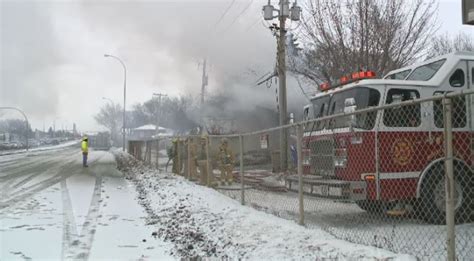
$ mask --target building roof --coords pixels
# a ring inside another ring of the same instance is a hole
[[[136,128],[133,130],[157,130],[156,125],[150,124],[146,124],[148,125],[144,125]],[[158,130],[165,130],[167,129],[159,126],[158,125]]]

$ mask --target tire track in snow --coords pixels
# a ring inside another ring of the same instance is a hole
[[[77,235],[77,228],[75,223],[75,219],[72,207],[69,191],[66,180],[61,180],[61,189],[63,209],[63,227],[62,248],[62,252],[61,259],[64,260],[66,259],[66,252],[71,246],[73,237]]]
[[[76,161],[73,159],[66,162],[64,162],[58,166],[54,168],[55,174],[54,176],[23,189],[12,194],[12,198],[6,200],[0,201],[0,210],[10,207],[21,201],[25,200],[33,195],[54,185],[62,180],[65,180],[70,177],[83,171],[81,166],[81,171],[77,171],[78,168],[75,169],[66,174],[63,174],[64,166]],[[89,163],[92,164],[102,158],[103,154]],[[51,169],[44,171],[43,173],[51,171]]]
[[[34,178],[48,171],[44,171],[44,172],[33,173],[19,182],[13,185],[10,189],[15,189],[27,183]],[[51,164],[47,165],[49,166],[53,166],[55,165],[54,163],[63,162],[65,160],[74,154],[75,154],[74,152],[73,154],[63,155],[61,157],[65,159],[56,159],[55,162]],[[44,167],[43,165],[42,167]]]
[[[68,234],[63,235],[63,241],[65,238],[66,242],[63,242],[63,247],[68,248],[61,250],[66,254],[65,258],[77,260],[77,259],[84,260],[88,260],[94,239],[100,213],[99,211],[100,209],[102,186],[102,175],[96,175],[96,179],[93,194],[86,218],[85,218],[80,235],[73,235],[68,231],[62,230]],[[72,226],[71,222],[74,222],[74,216],[65,219],[65,224],[62,225],[65,227],[70,227]],[[72,241],[67,241],[68,237],[70,240],[74,238]],[[68,211],[73,211],[71,210],[65,210]]]
[[[45,169],[44,171],[40,171],[31,173],[27,172],[19,174],[9,178],[2,182],[0,182],[2,190],[1,189],[2,199],[8,198],[9,194],[14,190],[30,181],[34,178],[51,171],[50,167],[52,167],[58,164],[58,162],[62,162],[73,154],[60,155],[61,158],[52,159],[47,163],[43,163],[42,165],[38,164],[30,169]],[[17,183],[15,183],[16,181],[24,176],[28,176]],[[12,175],[14,174],[9,174]]]
[[[57,162],[61,162],[63,160],[53,157],[49,157],[46,155],[42,155],[37,158],[26,163],[22,162],[18,162],[18,164],[23,164],[19,167],[8,168],[1,171],[6,173],[11,172],[8,174],[0,177],[0,181],[4,181],[21,176],[25,175],[39,167],[52,166],[56,164]],[[63,158],[67,158],[77,153],[77,152],[73,151],[66,154],[59,154]],[[13,172],[10,171],[13,170]]]

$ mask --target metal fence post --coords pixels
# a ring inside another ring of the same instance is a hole
[[[299,203],[299,223],[300,225],[304,225],[304,204],[303,199],[304,201],[303,192],[303,168],[302,151],[302,147],[303,129],[302,125],[297,125],[297,130],[296,128],[297,134],[297,165],[298,183],[299,189],[298,187]]]
[[[187,171],[186,176],[187,174],[187,179],[190,180],[191,178],[191,148],[191,144],[192,138],[189,138],[188,136],[187,143]]]
[[[207,186],[210,187],[211,187],[211,177],[212,171],[210,165],[210,159],[209,148],[211,144],[211,140],[210,137],[207,137],[206,140],[206,159],[207,177]]]
[[[446,201],[446,215],[447,237],[447,260],[452,261],[456,261],[455,246],[455,233],[454,192],[454,183],[453,164],[452,123],[452,102],[450,98],[443,98],[444,118],[444,129],[445,151],[445,179]]]
[[[178,136],[177,143],[177,156],[176,154],[177,161],[177,165],[176,163],[177,169],[177,175],[181,175],[181,168],[182,164],[181,159],[181,147],[180,142],[181,144],[181,140]]]
[[[157,139],[156,150],[157,151],[156,154],[156,168],[158,169],[158,173],[160,173],[159,158],[159,147],[160,139]]]
[[[241,204],[244,205],[245,205],[245,199],[244,180],[244,170],[243,151],[243,136],[241,135],[239,135],[239,139],[240,157],[240,172],[241,190]]]

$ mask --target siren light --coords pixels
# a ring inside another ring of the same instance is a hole
[[[359,80],[366,79],[375,78],[376,76],[375,72],[373,71],[359,71],[361,72],[356,72],[349,75],[343,76],[338,80],[336,82],[332,87],[330,83],[330,82],[321,83],[319,87],[320,91],[327,91],[327,90],[341,86],[345,84],[351,83]]]

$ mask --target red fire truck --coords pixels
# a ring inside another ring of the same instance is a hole
[[[444,221],[445,215],[443,112],[442,100],[438,100],[331,119],[310,123],[305,128],[303,143],[304,192],[315,196],[353,201],[366,211],[378,212],[387,210],[396,205],[403,205],[406,210],[411,206],[427,221],[436,223]],[[304,108],[305,119],[316,119],[363,109],[465,90],[474,89],[474,52],[457,52],[428,60],[424,62],[389,72],[383,79],[376,79],[373,72],[360,72],[341,78],[337,85],[321,84],[319,93],[312,97],[311,103]],[[457,220],[472,216],[474,210],[474,178],[473,174],[474,154],[474,95],[453,98],[453,133],[455,189],[455,208]],[[289,188],[293,190],[297,189],[298,179],[290,176],[286,181]]]

